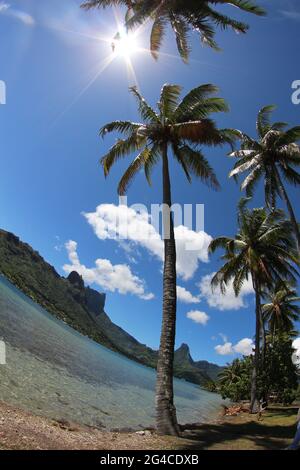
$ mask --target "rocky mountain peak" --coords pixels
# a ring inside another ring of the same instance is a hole
[[[186,343],[182,343],[180,347],[179,346],[178,350],[187,351],[185,352],[190,353],[190,351],[189,347]]]
[[[70,283],[75,286],[81,289],[85,288],[84,287],[84,282],[82,278],[83,277],[79,275],[77,271],[72,271],[67,278]]]
[[[193,363],[193,360],[191,356],[189,347],[186,343],[182,343],[180,347],[175,351],[175,357],[177,361],[183,362],[187,362],[191,364]]]

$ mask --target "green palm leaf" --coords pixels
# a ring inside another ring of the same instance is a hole
[[[158,53],[161,47],[162,42],[165,34],[167,23],[167,21],[165,17],[157,17],[154,21],[151,32],[150,39],[150,48],[152,56],[157,60],[158,58]]]
[[[260,137],[263,138],[267,132],[271,129],[271,124],[270,119],[272,114],[276,108],[276,106],[274,105],[269,105],[264,107],[260,110],[258,114],[256,128],[257,126],[257,132]]]
[[[189,180],[190,172],[217,191],[220,189],[220,185],[214,172],[207,160],[199,150],[195,150],[187,145],[177,148],[175,154],[178,160],[185,168],[185,172]]]
[[[159,123],[159,117],[152,108],[146,101],[139,92],[138,93],[137,87],[133,86],[134,87],[130,87],[130,90],[133,95],[137,98],[139,108],[139,112],[142,117],[146,122]]]
[[[160,97],[159,106],[161,116],[164,120],[171,119],[174,112],[178,104],[178,100],[182,89],[180,86],[176,85],[165,84],[162,88]]]
[[[133,179],[137,173],[145,164],[151,152],[151,150],[147,147],[143,149],[143,150],[133,161],[127,169],[121,179],[118,186],[118,193],[119,195],[123,195],[126,193],[129,186]]]

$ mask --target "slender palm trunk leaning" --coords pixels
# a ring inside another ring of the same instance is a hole
[[[283,183],[279,172],[277,167],[275,167],[276,176],[277,178],[278,186],[281,196],[285,203],[287,207],[291,222],[292,223],[297,242],[298,248],[299,254],[300,252],[300,234],[299,223],[297,222],[293,207],[291,203],[286,190]],[[299,157],[300,159],[300,154]]]
[[[157,429],[158,433],[164,434],[179,435],[179,429],[174,402],[173,381],[173,372],[174,352],[176,328],[176,304],[177,300],[176,287],[177,283],[176,278],[176,250],[173,219],[171,212],[172,201],[171,200],[171,190],[167,147],[165,144],[162,149],[163,185],[163,221],[164,243],[164,261],[163,284],[163,306],[161,336],[157,369],[156,402],[156,415]]]
[[[259,409],[259,403],[257,387],[257,380],[259,372],[260,364],[260,359],[261,355],[260,352],[260,348],[261,326],[261,301],[259,283],[256,278],[254,271],[252,274],[253,283],[253,287],[255,292],[255,348],[253,362],[253,366],[251,380],[250,410],[251,413],[257,413]]]

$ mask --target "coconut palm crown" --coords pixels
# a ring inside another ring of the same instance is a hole
[[[291,223],[285,219],[284,211],[276,210],[270,213],[265,208],[259,208],[251,210],[244,207],[240,209],[238,220],[239,224],[239,231],[234,238],[226,237],[219,237],[212,241],[209,248],[211,253],[222,247],[225,251],[223,258],[226,262],[212,279],[212,286],[220,285],[222,292],[225,293],[229,282],[233,280],[233,287],[236,295],[239,295],[244,282],[252,277],[252,281],[258,281],[260,285],[272,288],[274,280],[283,282],[288,281],[295,284],[298,272],[295,266],[299,264],[299,257],[295,247]]]
[[[300,300],[295,289],[291,286],[277,282],[272,289],[264,294],[264,298],[265,302],[262,306],[263,317],[264,321],[268,323],[269,330],[272,337],[274,337],[276,333],[289,333],[293,331],[294,327],[294,322],[299,320],[300,316],[300,308],[298,304]]]
[[[223,7],[225,5],[235,7],[242,11],[258,15],[265,15],[264,10],[251,0],[187,0],[88,0],[81,6],[86,9],[97,8],[104,8],[112,6],[124,6],[127,11],[125,18],[125,22],[127,29],[132,29],[144,24],[149,19],[152,24],[152,28],[150,36],[150,49],[154,58],[157,58],[167,27],[170,25],[175,35],[178,50],[183,60],[187,62],[190,51],[190,43],[188,38],[190,31],[195,31],[200,34],[202,42],[215,49],[218,50],[218,46],[214,38],[215,36],[216,28],[226,29],[230,28],[239,33],[245,33],[248,29],[248,25],[243,22],[233,19],[214,8],[217,6]]]
[[[231,156],[238,158],[229,176],[237,178],[241,175],[247,174],[241,185],[241,189],[246,191],[247,197],[252,197],[256,187],[260,180],[264,180],[265,201],[268,208],[272,210],[276,207],[276,201],[278,197],[282,199],[287,206],[290,217],[298,244],[300,250],[300,232],[298,223],[284,183],[285,182],[289,183],[295,186],[300,185],[300,174],[297,170],[300,166],[300,148],[297,142],[300,140],[300,126],[292,127],[286,131],[287,123],[281,122],[271,122],[271,114],[275,108],[274,104],[263,108],[259,111],[256,124],[258,139],[253,139],[248,135],[242,132],[239,134],[242,142],[241,149],[232,153]]]
[[[215,189],[219,189],[219,184],[215,173],[199,148],[199,144],[208,146],[221,145],[226,143],[233,144],[236,138],[235,131],[228,129],[218,129],[213,120],[209,118],[210,114],[228,111],[228,107],[224,99],[213,96],[219,89],[213,85],[209,84],[202,85],[190,91],[183,99],[179,100],[181,89],[180,85],[166,85],[162,88],[157,112],[152,108],[141,95],[136,87],[131,87],[130,91],[137,99],[139,111],[143,121],[139,123],[127,121],[114,121],[103,126],[100,131],[100,137],[115,131],[122,133],[126,138],[119,139],[101,160],[105,175],[108,175],[112,167],[118,160],[134,153],[138,154],[128,167],[121,179],[118,186],[118,194],[124,195],[136,174],[143,168],[149,184],[151,184],[151,172],[154,166],[161,159],[162,151],[170,146],[175,158],[182,168],[189,182],[192,180],[192,175],[196,176]]]

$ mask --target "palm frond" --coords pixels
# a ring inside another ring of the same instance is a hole
[[[177,46],[178,51],[181,57],[186,64],[187,64],[190,52],[190,47],[188,38],[189,28],[188,24],[179,16],[171,13],[170,16],[171,25],[175,35]]]
[[[249,0],[230,0],[230,4],[246,12],[254,14],[260,16],[264,16],[266,15],[266,11],[254,2]],[[228,3],[226,2],[220,2],[223,3]]]
[[[116,6],[125,7],[127,12],[131,15],[126,14],[125,23],[127,30],[132,30],[144,24],[149,20],[153,22],[151,38],[151,50],[154,57],[156,58],[163,39],[163,23],[169,23],[174,31],[178,50],[181,57],[186,62],[188,58],[190,50],[188,35],[189,31],[197,32],[200,36],[202,43],[216,50],[220,50],[215,40],[215,34],[217,28],[224,30],[231,28],[236,31],[244,33],[248,30],[248,25],[240,21],[234,19],[210,7],[210,5],[228,5],[237,7],[238,9],[252,14],[261,15],[265,14],[264,10],[250,0],[205,0],[201,1],[197,0],[156,0],[86,0],[81,7],[87,10],[93,8],[106,8],[110,6]]]
[[[109,151],[108,153],[101,158],[100,162],[103,167],[105,176],[109,174],[111,167],[120,159],[125,157],[131,153],[139,149],[143,144],[142,139],[137,139],[136,135],[131,135],[128,139],[124,140],[118,140]]]
[[[233,241],[233,239],[228,237],[219,237],[215,239],[211,241],[211,242],[208,249],[210,253],[214,253],[217,249],[222,248],[226,250],[229,243]]]
[[[267,132],[271,129],[271,125],[270,121],[271,115],[277,107],[274,105],[269,105],[264,107],[258,113],[256,126],[258,135],[262,138],[264,137]]]
[[[195,150],[187,145],[183,145],[185,146],[178,147],[175,154],[179,162],[184,166],[187,177],[191,173],[202,180],[202,181],[216,190],[220,190],[220,185],[218,181],[215,173],[204,156],[199,150]],[[187,178],[190,179],[190,176]]]
[[[178,105],[178,101],[182,88],[178,85],[165,84],[162,88],[160,97],[159,106],[160,111],[161,115],[161,119],[165,120],[167,119],[171,119],[175,109]]]
[[[292,168],[289,166],[283,166],[282,165],[281,170],[286,180],[291,184],[295,186],[296,186],[300,185],[300,174]]]
[[[290,144],[297,143],[300,139],[300,126],[296,126],[282,133],[277,142],[278,147],[285,146]]]
[[[260,160],[260,155],[254,155],[253,157],[253,153],[254,152],[250,151],[250,154],[246,155],[246,156],[243,161],[239,160],[236,164],[233,170],[229,173],[229,177],[234,177],[241,174],[246,171],[252,169],[254,168],[252,167],[256,167]],[[240,151],[238,154],[243,155],[245,151]]]
[[[123,5],[127,7],[128,5],[128,0],[88,0],[81,4],[81,8],[88,10],[94,8],[105,8],[113,6],[121,6]]]
[[[209,98],[210,98],[212,94],[216,94],[219,90],[215,85],[209,84],[205,84],[191,90],[182,100],[178,105],[178,106],[174,113],[174,120],[179,121],[185,121],[190,118],[190,115],[196,106],[201,106],[201,104]]]
[[[129,135],[137,131],[143,124],[139,123],[134,123],[130,121],[114,121],[109,123],[108,123],[100,129],[99,134],[102,137],[109,133],[117,131],[122,133],[129,134]]]
[[[203,119],[203,120],[187,122],[176,124],[174,124],[173,129],[175,134],[178,138],[194,143],[199,143],[213,146],[220,145],[224,145],[224,138],[223,136],[216,127],[213,121],[209,119]]]
[[[158,144],[154,144],[151,149],[146,161],[145,160],[144,168],[145,174],[147,181],[150,186],[152,185],[151,176],[152,171],[154,166],[156,165],[160,158],[161,157],[160,148]]]
[[[165,35],[167,23],[167,19],[165,17],[161,16],[157,16],[154,21],[153,25],[152,26],[150,38],[150,47],[151,53],[154,59],[158,60],[158,53],[161,47],[162,42]]]
[[[147,122],[155,123],[159,123],[160,121],[159,117],[153,109],[146,101],[143,97],[138,91],[136,86],[130,87],[131,92],[137,99],[138,104],[139,108],[139,112],[143,119]]]
[[[252,197],[254,192],[255,187],[257,186],[259,182],[263,175],[263,169],[262,165],[256,165],[255,167],[244,180],[241,185],[241,190],[246,190],[246,193],[247,197]]]
[[[126,192],[130,184],[137,173],[145,164],[150,154],[151,150],[147,147],[145,147],[142,151],[134,160],[127,169],[121,179],[118,186],[118,194],[123,196]]]

